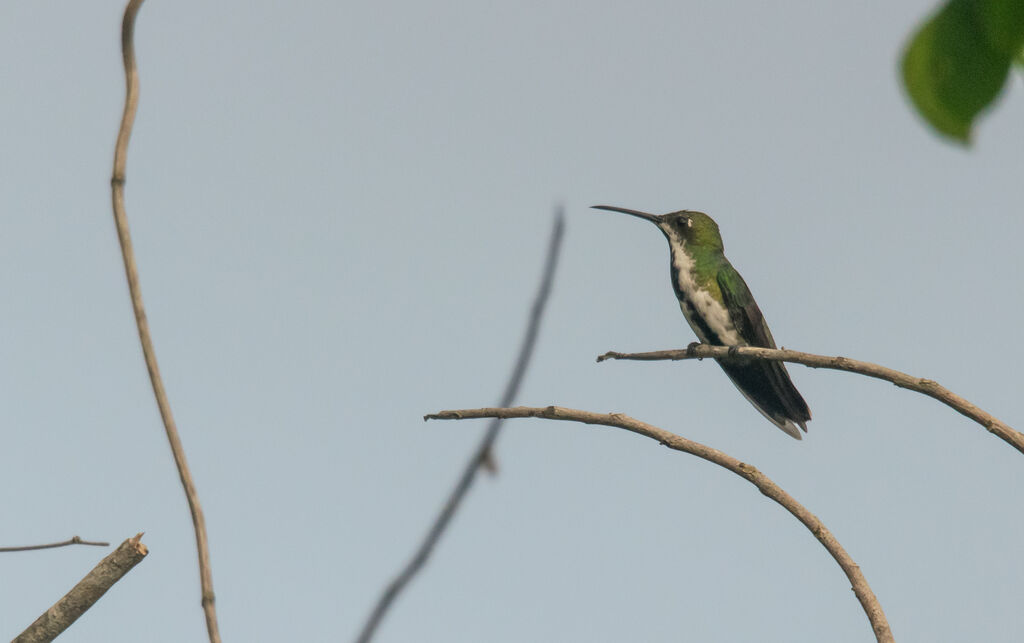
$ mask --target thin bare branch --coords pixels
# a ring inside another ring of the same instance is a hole
[[[122,46],[126,83],[126,96],[123,116],[116,143],[113,171],[111,180],[113,212],[138,331],[146,365],[167,437],[191,513],[196,539],[202,594],[201,602],[211,643],[220,643],[208,546],[204,517],[160,374],[144,307],[125,208],[124,193],[127,149],[138,104],[139,84],[134,51],[134,31],[135,17],[144,0],[129,0],[125,10],[122,31]]]
[[[598,357],[598,362],[610,359],[640,360],[644,361],[742,357],[797,363],[814,368],[822,368],[852,372],[890,382],[899,387],[921,393],[939,401],[974,421],[1024,454],[1024,435],[967,400],[931,380],[912,376],[880,365],[855,360],[841,356],[831,357],[783,349],[772,349],[752,347],[733,347],[715,346],[695,343],[685,350],[667,350],[637,353],[608,352]]]
[[[14,643],[40,643],[52,641],[66,629],[105,594],[107,590],[145,557],[149,551],[141,541],[142,533],[124,542],[90,571],[84,578],[26,629],[11,642]]]
[[[79,544],[81,545],[106,547],[110,545],[108,542],[85,541],[76,535],[65,541],[45,544],[9,547],[0,547],[0,553],[7,552],[16,552],[37,550],[55,548]]]
[[[425,420],[434,419],[449,420],[488,418],[538,418],[586,423],[621,428],[651,438],[672,449],[689,453],[720,466],[744,478],[758,488],[763,494],[781,505],[803,524],[834,558],[848,578],[855,594],[866,614],[879,643],[892,643],[894,639],[881,606],[857,565],[832,534],[818,518],[756,468],[720,451],[619,413],[602,414],[553,406],[539,408],[522,407],[510,408],[488,408],[444,411],[425,416]]]
[[[481,441],[469,459],[459,480],[412,558],[384,590],[358,637],[358,643],[366,643],[371,640],[379,624],[396,597],[424,565],[442,536],[450,521],[475,479],[478,470],[482,468],[493,472],[495,467],[492,450],[500,429],[501,419],[496,417],[489,425]],[[531,309],[527,329],[522,342],[517,360],[502,396],[501,405],[506,406],[512,403],[517,393],[533,352],[544,310],[550,294],[559,256],[564,230],[564,212],[560,206],[556,214],[540,285]]]

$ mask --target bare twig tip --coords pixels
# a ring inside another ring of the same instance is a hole
[[[133,539],[128,539],[108,555],[98,564],[77,584],[14,639],[13,643],[28,643],[38,641],[52,641],[72,624],[98,600],[119,580],[144,558],[146,554],[145,547],[140,545],[133,548]],[[75,544],[73,538],[63,544]],[[83,545],[90,542],[79,539]]]

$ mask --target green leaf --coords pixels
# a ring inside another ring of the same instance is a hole
[[[974,4],[987,40],[991,46],[1011,58],[1021,54],[1021,49],[1024,44],[1024,0],[974,0]]]
[[[965,144],[969,142],[972,124],[976,116],[996,98],[1004,85],[1012,58],[1020,49],[1019,43],[1024,41],[1024,3],[1019,0],[951,0],[923,25],[911,41],[904,54],[902,68],[904,84],[916,109],[937,131]]]

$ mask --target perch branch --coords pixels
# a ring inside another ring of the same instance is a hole
[[[481,441],[464,467],[462,475],[414,555],[402,570],[386,587],[357,638],[357,643],[368,643],[372,638],[380,622],[396,597],[425,564],[472,484],[479,469],[483,467],[493,470],[494,464],[492,449],[499,432],[501,418],[495,417],[488,427]],[[549,243],[541,282],[530,312],[528,325],[516,363],[502,396],[501,405],[508,406],[515,398],[533,352],[544,310],[550,294],[564,231],[564,212],[560,207],[556,213],[554,226]]]
[[[9,547],[0,547],[0,553],[7,552],[17,552],[56,548],[78,544],[90,546],[98,546],[105,547],[110,546],[108,542],[85,541],[76,535],[65,541],[45,544]]]
[[[161,377],[144,307],[125,208],[124,193],[127,149],[138,104],[139,86],[134,47],[134,31],[135,17],[144,0],[130,0],[126,6],[122,28],[122,46],[126,85],[126,95],[123,116],[117,138],[111,182],[113,212],[138,332],[146,365],[160,414],[191,513],[197,547],[202,595],[201,602],[211,643],[219,643],[220,639],[218,629],[205,520]]]
[[[712,358],[748,357],[797,363],[813,368],[824,368],[851,372],[891,382],[896,386],[921,393],[939,401],[974,421],[1024,454],[1024,435],[967,400],[931,380],[912,376],[880,365],[855,360],[840,356],[831,357],[783,349],[772,349],[753,347],[728,347],[703,344],[694,344],[683,350],[667,350],[637,353],[608,352],[598,357],[598,362],[610,359],[619,359],[649,361],[660,360],[678,360]]]
[[[602,414],[553,406],[539,408],[522,407],[510,408],[487,408],[464,410],[450,410],[428,415],[424,419],[452,420],[486,418],[539,418],[577,422],[621,428],[651,438],[672,449],[689,453],[720,466],[744,478],[758,488],[763,494],[781,505],[803,524],[834,558],[848,578],[855,594],[866,614],[879,643],[893,643],[894,639],[880,604],[857,565],[832,534],[818,518],[756,468],[720,451],[619,413]]]
[[[82,580],[11,642],[14,643],[39,643],[52,641],[66,629],[105,594],[110,588],[147,555],[147,548],[141,541],[142,533],[124,542],[90,571]]]

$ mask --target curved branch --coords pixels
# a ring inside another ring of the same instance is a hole
[[[0,553],[28,551],[45,549],[56,548],[78,544],[90,546],[96,546],[105,547],[109,546],[109,542],[101,542],[87,541],[82,539],[77,535],[65,541],[53,543],[34,545],[7,547],[0,547]]]
[[[12,641],[12,643],[39,643],[51,641],[64,631],[105,594],[110,588],[147,555],[148,551],[145,545],[141,543],[141,533],[124,542],[98,564],[77,584],[66,594]]]
[[[725,359],[739,357],[750,357],[774,361],[782,361],[802,364],[808,367],[847,371],[890,382],[899,387],[921,393],[939,401],[974,421],[1024,454],[1024,435],[967,400],[946,389],[933,380],[915,377],[880,365],[855,360],[840,356],[832,357],[790,350],[753,347],[727,347],[695,343],[684,350],[667,350],[637,353],[608,352],[598,357],[597,362],[612,359],[639,360],[643,361],[700,359],[707,358]]]
[[[893,643],[894,639],[882,608],[863,575],[859,567],[820,520],[756,468],[720,451],[619,413],[602,414],[553,406],[539,408],[524,407],[508,408],[487,408],[464,410],[450,410],[424,416],[425,420],[433,419],[450,420],[485,418],[538,418],[586,423],[621,428],[651,438],[672,449],[689,453],[720,466],[742,477],[758,488],[762,493],[782,506],[807,527],[838,563],[849,580],[853,590],[868,618],[878,643]]]
[[[465,466],[460,478],[413,557],[385,589],[363,627],[357,639],[357,643],[368,643],[372,638],[379,624],[394,600],[426,562],[472,484],[480,467],[493,470],[495,464],[491,453],[501,425],[501,418],[495,418],[489,425],[481,441]],[[557,212],[540,285],[530,312],[528,325],[515,366],[502,396],[501,405],[508,406],[515,398],[533,352],[544,310],[550,294],[564,231],[564,212],[560,207]]]
[[[126,156],[138,103],[139,85],[134,49],[134,30],[135,18],[144,0],[130,0],[126,6],[122,28],[122,48],[126,82],[126,96],[121,125],[117,137],[111,182],[113,212],[138,331],[146,365],[165,431],[188,503],[194,527],[199,564],[202,597],[201,601],[211,643],[220,643],[206,530],[204,517],[161,377],[144,307],[125,208],[124,195]]]

